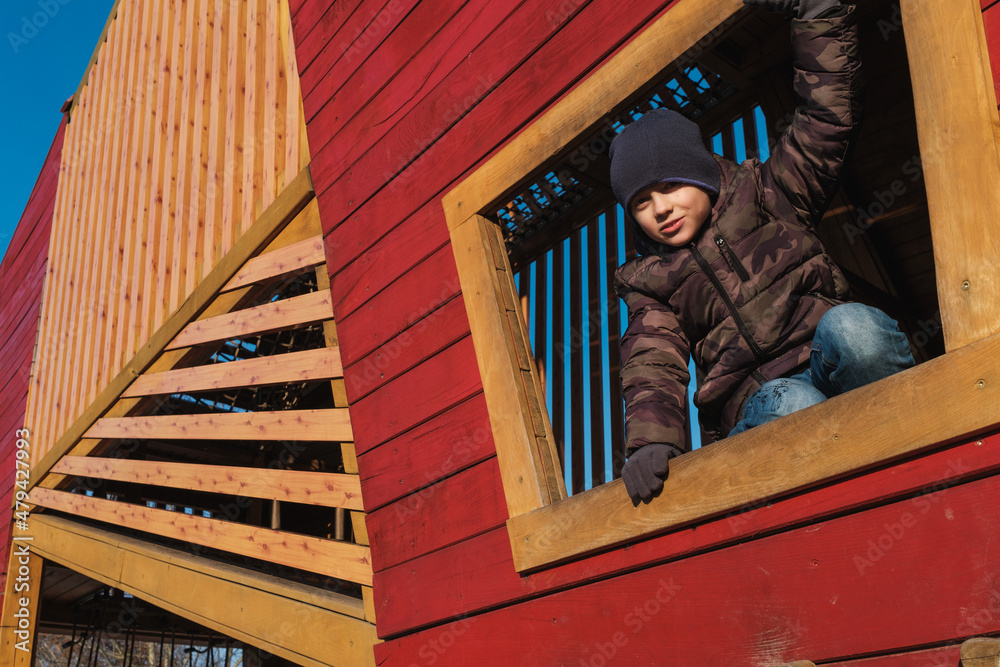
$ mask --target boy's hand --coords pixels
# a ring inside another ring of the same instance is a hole
[[[663,482],[668,477],[670,459],[681,454],[680,450],[674,446],[654,443],[646,445],[640,448],[627,460],[622,469],[622,478],[629,496],[635,507],[640,501],[647,502],[662,490]]]
[[[814,19],[841,6],[840,0],[742,0],[746,6],[757,6],[767,10],[783,14],[787,16],[795,15],[800,19]]]

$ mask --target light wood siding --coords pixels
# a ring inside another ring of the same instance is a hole
[[[121,0],[70,112],[53,223],[51,253],[44,291],[37,362],[26,416],[33,435],[33,460],[37,462],[184,300],[309,159],[287,2],[208,0]]]

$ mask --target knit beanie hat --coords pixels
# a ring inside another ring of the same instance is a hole
[[[720,189],[720,176],[718,164],[704,145],[698,125],[674,110],[656,109],[648,112],[625,128],[613,141],[610,148],[611,168],[610,172],[612,189],[616,198],[626,211],[626,215],[631,219],[630,202],[640,190],[655,183],[666,182],[677,182],[700,187],[709,192],[714,200]]]

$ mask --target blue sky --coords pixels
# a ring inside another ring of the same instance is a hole
[[[75,92],[113,5],[113,0],[4,0],[0,5],[0,69],[4,103],[0,107],[0,127],[5,129],[0,166],[4,197],[0,197],[0,255],[4,255],[61,120],[60,109],[64,100]]]

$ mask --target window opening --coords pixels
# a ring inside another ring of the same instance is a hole
[[[627,313],[612,289],[614,269],[635,255],[630,229],[609,188],[607,150],[613,136],[648,110],[665,107],[679,111],[700,124],[710,150],[736,162],[754,158],[764,161],[791,118],[790,55],[774,44],[747,72],[738,70],[748,58],[745,42],[757,39],[737,24],[735,32],[725,34],[703,51],[703,57],[739,81],[738,87],[698,60],[684,58],[638,98],[604,121],[604,130],[570,147],[490,215],[501,226],[542,384],[568,494],[577,493],[617,478],[624,460],[622,411],[618,379],[618,340],[627,325]],[[822,240],[849,279],[855,299],[881,308],[897,319],[909,336],[918,362],[944,352],[935,294],[925,286],[934,284],[929,228],[912,105],[899,105],[899,98],[911,96],[905,51],[900,41],[885,58],[866,59],[866,71],[872,81],[891,76],[895,86],[869,85],[869,103],[863,133],[856,141],[854,159],[845,167],[840,192],[833,198],[819,229]],[[688,393],[688,445],[693,449],[713,440],[700,431],[693,401],[699,374],[691,363]],[[903,194],[885,206],[886,192],[899,191],[903,173],[907,178]],[[774,25],[774,34],[787,34],[786,24]],[[869,45],[862,16],[862,49]],[[905,153],[895,171],[886,165]],[[774,19],[757,12],[747,14],[766,21]],[[868,23],[878,20],[874,10],[867,15]],[[886,146],[887,135],[892,134],[894,145]]]

